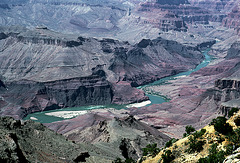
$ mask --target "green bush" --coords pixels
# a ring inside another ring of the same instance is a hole
[[[214,129],[218,132],[224,135],[231,134],[232,132],[233,131],[231,126],[227,123],[226,124],[227,119],[224,117],[218,117],[215,119],[213,119],[211,123],[209,124],[214,125]]]
[[[229,143],[230,141],[232,145],[233,143],[235,148],[232,150],[234,150],[239,147],[240,147],[240,128],[237,129],[233,131],[235,132],[232,132],[232,134],[229,134],[228,137]]]
[[[223,162],[225,158],[225,154],[226,154],[224,151],[220,150],[221,151],[217,150],[217,144],[214,143],[209,150],[209,156],[204,158],[200,158],[198,161],[198,163],[221,163]]]
[[[227,155],[231,155],[233,153],[234,149],[234,145],[231,143],[229,144],[226,146],[225,145],[226,153]]]
[[[163,163],[168,163],[172,162],[175,158],[175,157],[170,150],[166,150],[168,151],[164,152],[164,154],[162,154],[162,157]]]
[[[195,131],[195,128],[190,125],[187,125],[185,128],[185,132],[187,132],[183,134],[183,137],[187,137],[188,136],[193,132]]]
[[[234,116],[232,115],[240,110],[237,108],[232,108],[228,113],[228,115],[229,119],[231,116]]]
[[[170,140],[165,144],[165,148],[172,146],[172,144],[176,142],[177,141],[179,140],[174,138]]]
[[[203,150],[203,146],[205,143],[205,141],[201,140],[197,140],[194,136],[190,136],[189,138],[189,142],[188,145],[189,143],[189,148],[187,150],[188,153],[201,152]]]
[[[197,132],[193,133],[193,135],[197,140],[197,138],[201,138],[206,132],[206,129],[202,129],[199,131],[195,131]]]
[[[157,148],[157,144],[156,143],[154,144],[149,144],[146,146],[147,147],[142,149],[143,151],[143,156],[146,156],[150,154],[153,158],[155,156],[161,151],[159,150],[161,149]]]
[[[194,133],[188,138],[189,140],[190,141],[186,144],[190,146],[189,147],[187,150],[188,154],[189,153],[199,152],[203,150],[203,146],[205,143],[205,141],[203,140],[201,140],[206,131],[206,129],[202,129],[199,131],[197,131]],[[198,140],[199,138],[200,140]]]

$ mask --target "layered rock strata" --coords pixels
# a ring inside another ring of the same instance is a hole
[[[109,104],[113,103],[118,104],[126,104],[148,100],[143,91],[133,88],[157,80],[163,77],[175,74],[193,68],[200,63],[203,57],[199,50],[200,46],[195,47],[185,46],[176,42],[160,38],[152,40],[144,39],[137,44],[132,45],[127,42],[122,42],[111,39],[104,39],[100,40],[93,38],[85,38],[80,36],[66,35],[54,32],[44,27],[40,27],[34,30],[29,30],[25,28],[20,28],[13,27],[9,28],[1,28],[2,33],[0,57],[0,74],[3,76],[6,88],[0,93],[3,98],[1,113],[3,115],[11,115],[20,118],[24,117],[26,114],[38,111],[68,107],[87,105]]]
[[[239,29],[240,21],[240,12],[239,5],[238,5],[234,7],[232,11],[232,12],[229,13],[227,17],[223,20],[222,24],[226,27],[235,29],[238,35],[239,33],[240,35],[240,27]]]

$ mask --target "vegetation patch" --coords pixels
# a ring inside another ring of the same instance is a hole
[[[160,151],[160,149],[158,148],[156,143],[152,144],[148,144],[146,147],[146,148],[141,149],[143,150],[143,156],[145,156],[149,155],[153,157],[155,157]]]
[[[225,157],[224,155],[227,154],[222,150],[218,150],[217,148],[218,144],[214,143],[215,144],[212,144],[210,149],[209,150],[209,156],[208,156],[204,158],[200,158],[198,161],[198,163],[220,163],[224,161]]]
[[[224,117],[217,117],[215,120],[214,118],[210,124],[211,125],[213,125],[215,130],[220,133],[224,135],[231,134],[233,130],[231,126],[227,123],[226,124],[227,119]]]
[[[240,110],[237,108],[232,108],[228,113],[228,115],[229,119],[231,116],[234,116],[232,115]]]
[[[195,131],[195,128],[190,125],[189,125],[185,127],[185,132],[187,132],[183,134],[183,137],[187,137],[188,136],[193,132]]]
[[[167,148],[173,145],[173,143],[174,143],[180,139],[176,139],[174,138],[170,140],[165,144],[165,148]]]
[[[163,153],[165,154],[162,154],[162,157],[163,163],[168,163],[172,162],[175,158],[175,157],[170,150],[168,150]]]

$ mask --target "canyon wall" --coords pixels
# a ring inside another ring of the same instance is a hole
[[[32,112],[55,109],[66,107],[71,107],[87,105],[120,104],[126,104],[145,101],[149,99],[144,92],[133,87],[135,87],[155,81],[163,77],[175,74],[193,68],[203,60],[203,56],[200,52],[198,46],[194,47],[186,46],[170,40],[159,38],[153,40],[145,39],[134,45],[116,40],[112,39],[103,39],[87,38],[75,35],[67,35],[51,31],[45,27],[39,27],[33,30],[29,30],[25,28],[18,28],[14,27],[6,28],[1,27],[2,34],[0,56],[0,73],[7,88],[1,92],[2,100],[2,104],[1,115],[13,116],[20,119]]]

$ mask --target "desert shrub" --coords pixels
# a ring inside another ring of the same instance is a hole
[[[193,133],[193,135],[197,140],[197,138],[201,138],[206,132],[206,129],[202,129],[199,131],[195,131],[197,132]]]
[[[225,154],[226,154],[224,151],[220,150],[217,149],[217,144],[214,143],[209,150],[209,156],[208,156],[204,158],[200,158],[198,161],[198,163],[219,163],[223,162],[225,158]]]
[[[156,143],[152,144],[148,144],[146,147],[146,148],[141,149],[143,150],[143,156],[151,155],[153,157],[157,155],[160,151],[160,149],[158,148]]]
[[[163,163],[169,163],[175,159],[175,157],[170,150],[168,150],[163,153],[165,154],[162,154],[162,157]]]
[[[233,131],[231,126],[227,123],[226,124],[227,119],[224,117],[218,117],[215,119],[213,119],[211,123],[209,124],[214,125],[214,129],[218,132],[224,135],[231,134],[232,132]]]
[[[165,148],[172,146],[172,144],[176,142],[177,141],[179,140],[174,138],[170,140],[165,144]]]
[[[187,150],[188,153],[201,152],[203,150],[203,146],[205,143],[205,141],[201,140],[197,140],[194,136],[190,136],[189,138],[189,142],[188,145],[189,143],[189,148]]]
[[[235,132],[233,132],[227,136],[228,139],[230,143],[234,144],[234,149],[232,150],[234,150],[239,147],[240,147],[240,128],[237,129],[233,131]]]
[[[240,110],[237,108],[232,108],[228,113],[228,115],[229,119],[231,116],[234,116],[232,115]]]
[[[187,132],[183,134],[183,137],[187,137],[188,136],[193,132],[195,131],[195,128],[190,125],[187,125],[185,128],[185,132]]]
[[[233,153],[234,149],[234,145],[231,143],[226,146],[225,147],[226,151],[226,155],[231,155]]]
[[[206,129],[201,129],[200,131],[196,131],[196,132],[192,134],[193,135],[189,137],[189,142],[186,144],[190,146],[189,147],[187,150],[188,154],[189,153],[199,152],[203,150],[203,146],[205,143],[205,141],[203,140],[201,140],[206,131]],[[199,138],[200,140],[198,140]]]

